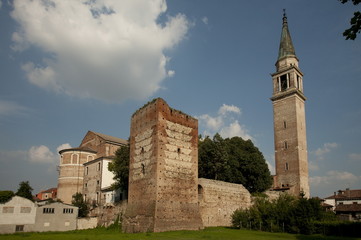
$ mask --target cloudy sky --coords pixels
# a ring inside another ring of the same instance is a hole
[[[361,189],[361,90],[361,36],[354,41],[345,41],[341,33],[349,26],[349,20],[357,8],[351,4],[342,4],[335,0],[302,1],[298,0],[252,1],[228,0],[165,1],[157,0],[78,0],[0,0],[0,190],[16,190],[20,181],[29,181],[35,192],[57,186],[58,151],[64,148],[77,147],[88,130],[94,131],[126,139],[129,135],[130,115],[152,98],[161,97],[172,107],[199,118],[200,134],[213,136],[217,131],[224,137],[240,136],[252,140],[263,153],[272,171],[274,167],[273,123],[272,103],[269,99],[272,93],[272,80],[270,75],[275,69],[282,24],[282,9],[286,8],[290,31],[304,77],[310,182],[312,196],[327,197],[340,188]]]

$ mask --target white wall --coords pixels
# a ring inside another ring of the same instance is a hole
[[[114,174],[108,170],[108,164],[113,160],[103,159],[102,169],[102,173],[101,188],[102,189],[110,187],[112,183],[116,182],[113,180]]]
[[[14,196],[11,200],[4,204],[0,204],[0,225],[5,224],[16,224],[20,225],[29,224],[35,224],[36,210],[36,204],[29,200],[18,196]],[[14,208],[13,213],[4,213],[4,207],[12,207]],[[22,207],[26,212],[21,212]],[[31,211],[26,211],[29,210]]]

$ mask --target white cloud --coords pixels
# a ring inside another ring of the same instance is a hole
[[[15,102],[11,101],[0,100],[0,117],[3,116],[23,114],[30,110],[29,109],[23,106],[22,106]]]
[[[159,23],[159,16],[166,12],[167,6],[165,0],[124,0],[120,1],[104,0],[94,0],[90,1],[36,0],[30,1],[14,0],[14,9],[11,15],[19,24],[19,30],[13,34],[13,50],[22,51],[31,45],[43,51],[44,55],[42,62],[30,61],[22,66],[29,81],[40,88],[84,98],[93,98],[113,102],[119,102],[128,99],[143,99],[149,97],[157,91],[166,77],[174,76],[174,70],[167,70],[166,66],[169,59],[163,52],[167,49],[173,48],[184,39],[188,30],[191,25],[184,15],[168,16],[165,22]]]
[[[223,104],[220,108],[218,112],[219,114],[224,115],[228,113],[232,113],[241,114],[241,112],[240,108],[237,108],[239,107],[233,105],[229,105]]]
[[[72,148],[70,144],[68,143],[63,143],[65,144],[61,144],[61,145],[57,147],[57,152],[58,152],[64,149],[68,149]]]
[[[323,195],[325,196],[330,195],[335,191],[339,189],[344,189],[348,187],[359,187],[360,182],[361,180],[361,176],[358,176],[352,173],[345,171],[328,171],[325,176],[314,176],[309,178],[310,183],[311,187],[311,190],[317,192],[325,194]]]
[[[244,140],[252,139],[251,135],[249,135],[247,128],[243,125],[239,123],[239,121],[234,118],[241,115],[241,109],[236,106],[223,104],[219,109],[217,116],[213,117],[208,114],[204,114],[198,117],[200,126],[204,129],[202,134],[205,136],[211,136],[215,134],[215,133],[219,133],[223,138],[230,138],[236,136],[242,137]]]
[[[338,145],[337,143],[325,143],[322,148],[318,148],[317,150],[313,152],[319,160],[323,160],[325,157],[325,155],[329,153],[333,149],[339,146]]]
[[[319,170],[319,167],[316,162],[312,161],[309,161],[308,168],[309,166],[309,170],[314,171]]]
[[[350,155],[349,153],[349,158],[352,160],[361,161],[361,153],[351,153]]]
[[[173,70],[169,70],[167,74],[169,78],[170,77],[173,77],[175,75],[175,71]]]
[[[50,150],[47,146],[43,145],[39,146],[33,146],[30,148],[28,153],[29,161],[35,163],[55,163],[55,162],[57,158],[54,153],[50,151]]]
[[[208,18],[206,17],[204,17],[201,19],[204,24],[208,25]]]

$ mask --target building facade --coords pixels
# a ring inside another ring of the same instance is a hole
[[[70,204],[73,196],[76,192],[83,193],[84,189],[84,172],[85,174],[84,164],[94,161],[96,159],[113,157],[117,149],[121,146],[128,144],[126,140],[91,131],[88,131],[81,143],[79,147],[76,148],[64,149],[59,152],[60,158],[58,184],[58,199],[62,200],[65,203]]]
[[[304,94],[303,81],[303,74],[298,65],[298,61],[288,28],[288,24],[286,14],[284,14],[280,45],[278,58],[276,64],[276,72],[272,74],[273,86],[273,94],[271,98],[273,104],[274,120],[274,135],[276,175],[274,178],[274,190],[285,191],[295,196],[302,194],[308,198],[310,193],[309,187],[308,176],[307,142],[306,135],[305,104],[306,98]]]

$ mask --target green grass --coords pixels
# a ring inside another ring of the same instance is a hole
[[[152,240],[225,240],[229,239],[256,240],[325,240],[339,240],[343,239],[354,240],[361,240],[361,238],[330,237],[318,235],[312,235],[308,236],[304,235],[297,235],[282,233],[272,233],[256,231],[242,230],[218,227],[216,228],[207,228],[201,231],[178,231],[158,233],[148,233],[126,234],[113,229],[109,230],[102,228],[65,232],[30,233],[23,233],[0,235],[0,240],[77,240]]]

